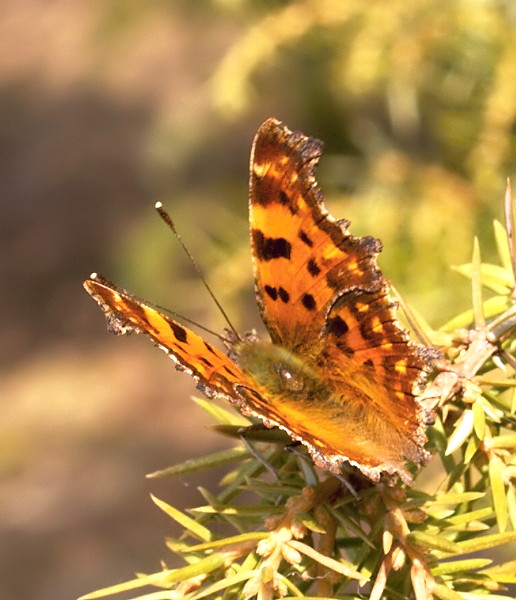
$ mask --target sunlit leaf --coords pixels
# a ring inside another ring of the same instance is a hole
[[[509,488],[507,495],[507,505],[509,518],[513,529],[516,530],[516,491],[515,487],[511,485]]]
[[[516,434],[502,434],[492,439],[491,443],[493,448],[516,448]]]
[[[508,301],[506,295],[498,295],[487,299],[483,304],[483,312],[486,318],[491,318],[498,315],[508,308]],[[440,328],[445,331],[452,331],[470,326],[474,321],[474,317],[473,310],[468,310],[450,319]]]
[[[90,600],[131,590],[151,585],[162,587],[167,587],[174,583],[182,582],[200,575],[208,573],[220,568],[224,563],[224,556],[213,554],[208,557],[197,562],[179,569],[165,571],[151,575],[139,577],[130,581],[119,584],[82,596],[79,600]]]
[[[202,514],[217,514],[228,515],[251,516],[256,516],[266,514],[280,514],[283,512],[282,507],[276,507],[265,505],[258,505],[250,506],[239,505],[220,509],[212,506],[201,506],[190,509],[192,512]]]
[[[316,551],[316,550],[306,544],[295,540],[291,540],[288,545],[317,562],[334,571],[352,579],[357,579],[362,586],[368,579],[364,574],[358,572],[352,564],[347,561],[341,560],[337,561]]]
[[[209,415],[220,424],[233,425],[243,427],[250,426],[250,421],[236,411],[226,409],[212,401],[201,398],[193,397],[193,401],[205,411]]]
[[[464,454],[464,461],[466,465],[468,464],[475,455],[480,446],[478,438],[472,436],[468,441]]]
[[[454,561],[441,562],[438,566],[431,569],[433,575],[438,576],[455,573],[469,572],[478,569],[480,569],[492,563],[492,559],[485,559],[479,558],[477,559],[469,559]]]
[[[498,582],[508,584],[512,584],[516,583],[516,560],[512,560],[512,561],[490,567],[482,570],[482,573],[489,575],[489,577]]]
[[[189,531],[195,536],[206,542],[211,541],[212,537],[211,531],[193,519],[177,509],[152,495],[151,496],[152,499],[159,508],[183,527]]]
[[[232,576],[220,579],[216,582],[191,595],[187,596],[188,600],[200,600],[201,598],[212,597],[216,593],[246,581],[257,575],[257,571],[244,571]]]
[[[472,410],[465,410],[455,425],[455,429],[451,436],[450,436],[446,450],[446,456],[451,454],[464,443],[471,434],[473,430],[474,420],[474,415]]]
[[[461,550],[461,554],[469,553],[487,549],[497,547],[510,542],[516,541],[516,532],[504,532],[502,533],[477,537],[471,539],[458,542],[457,543]]]
[[[230,449],[203,456],[198,458],[193,458],[183,462],[149,474],[146,476],[149,478],[160,478],[188,474],[225,465],[251,457],[250,451],[243,447],[237,447]]]
[[[446,494],[438,494],[435,498],[431,503],[434,504],[459,504],[469,502],[483,498],[486,494],[482,492],[471,492],[455,493],[451,492]]]
[[[500,295],[505,295],[510,292],[514,283],[511,271],[508,271],[504,268],[497,265],[487,264],[482,264],[480,267],[480,273],[482,285]],[[471,279],[473,275],[473,268],[471,263],[464,265],[452,267],[454,270]]]
[[[482,405],[479,401],[475,401],[472,406],[473,413],[474,417],[474,427],[475,433],[479,440],[484,440],[485,424],[485,415],[484,410]]]
[[[491,457],[489,464],[489,475],[491,486],[491,492],[499,530],[502,532],[506,530],[508,518],[508,512],[505,491],[504,478],[505,463],[497,456],[495,455]]]
[[[408,538],[411,542],[428,549],[438,550],[449,553],[458,553],[459,549],[455,542],[449,540],[442,536],[432,535],[426,532],[420,531],[415,531],[409,534]]]
[[[511,257],[510,259],[509,246],[507,232],[504,226],[496,218],[493,222],[494,232],[495,239],[499,258],[505,270],[510,273],[512,270]]]
[[[453,590],[442,584],[436,584],[433,590],[435,597],[441,600],[465,600],[465,597],[461,594]]]
[[[250,541],[254,541],[267,538],[270,534],[267,532],[252,532],[239,535],[231,536],[226,538],[188,547],[186,551],[189,552],[196,552],[209,549],[218,548],[234,544],[241,544]]]

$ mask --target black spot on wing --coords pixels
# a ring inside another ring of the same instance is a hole
[[[182,327],[176,323],[170,322],[170,325],[172,329],[174,335],[177,341],[180,342],[185,343],[187,340],[187,331]]]
[[[279,287],[278,292],[278,294],[280,298],[285,304],[289,302],[290,298],[290,296],[288,292],[282,287]]]
[[[297,203],[290,198],[282,189],[278,195],[278,199],[280,204],[287,207],[292,216],[298,213],[298,207]]]
[[[302,242],[306,244],[309,247],[313,247],[313,242],[304,231],[300,229],[298,235]]]
[[[274,301],[276,301],[278,296],[278,292],[277,292],[276,288],[265,284],[264,289],[268,296]]]
[[[312,258],[308,261],[307,266],[308,272],[314,277],[316,277],[321,271],[314,258]]]
[[[272,238],[266,237],[259,229],[252,229],[252,237],[256,255],[259,260],[268,261],[280,258],[290,259],[291,253],[291,244],[284,238]]]
[[[233,377],[237,377],[236,373],[230,369],[227,365],[224,365],[224,370],[228,373]]]
[[[325,330],[328,335],[333,335],[337,337],[340,337],[344,335],[349,331],[349,327],[345,321],[338,315],[327,319],[325,327]]]
[[[316,303],[314,297],[310,294],[304,294],[301,299],[301,301],[303,305],[306,309],[310,311],[314,311],[316,308]]]
[[[209,352],[215,355],[216,355],[216,353],[214,349],[210,344],[203,340],[206,348]]]

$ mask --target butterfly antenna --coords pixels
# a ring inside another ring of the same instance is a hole
[[[152,305],[157,309],[162,312],[166,313],[178,319],[178,320],[186,322],[218,338],[223,342],[227,343],[230,341],[225,337],[219,333],[210,329],[195,321],[185,316],[160,305]]]
[[[241,339],[229,318],[226,312],[216,297],[206,280],[204,276],[193,257],[180,236],[175,227],[173,220],[163,206],[161,202],[155,202],[155,208],[160,216],[171,230],[180,244],[196,272],[199,276],[204,286],[215,303],[225,320],[227,324],[237,340],[241,341]],[[203,327],[202,327],[203,330],[210,331]]]

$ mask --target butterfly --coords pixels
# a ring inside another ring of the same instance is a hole
[[[383,475],[413,483],[406,461],[418,464],[427,459],[425,427],[433,421],[433,415],[417,398],[437,358],[435,350],[413,342],[397,320],[397,303],[392,299],[390,287],[376,263],[382,242],[372,237],[354,237],[349,231],[349,221],[335,219],[328,213],[313,173],[322,152],[322,142],[290,130],[279,120],[270,117],[260,126],[253,142],[250,169],[250,225],[256,296],[261,315],[271,340],[236,339],[229,356],[183,325],[94,273],[83,285],[102,308],[114,333],[142,332],[148,336],[177,363],[178,368],[191,374],[207,397],[225,397],[244,414],[256,418],[267,427],[280,427],[295,441],[303,443],[316,465],[339,474],[347,463],[353,465],[374,482]]]

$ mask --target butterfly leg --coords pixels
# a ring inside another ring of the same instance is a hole
[[[356,490],[350,481],[342,474],[334,474],[335,477],[340,480],[356,501],[358,501],[358,494]]]
[[[273,474],[275,478],[279,481],[280,477],[276,468],[264,457],[262,453],[258,452],[252,443],[250,438],[253,432],[270,430],[261,424],[255,424],[239,428],[238,433],[241,440],[252,455],[255,458],[269,471]]]
[[[284,445],[284,449],[294,453],[301,458],[306,461],[312,461],[307,454],[299,449],[302,444],[298,441],[293,441],[293,442],[285,446]],[[348,490],[355,500],[358,500],[358,496],[357,492],[355,488],[349,480],[343,474],[333,473],[331,474],[338,479],[344,486]]]

